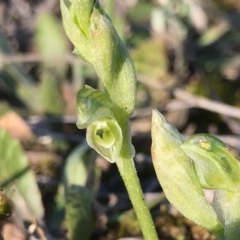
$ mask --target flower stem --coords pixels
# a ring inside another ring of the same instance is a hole
[[[125,127],[126,131],[123,138],[123,144],[121,154],[121,159],[116,162],[118,168],[127,190],[134,209],[137,217],[145,240],[158,240],[158,238],[154,225],[151,215],[144,199],[144,196],[140,184],[136,171],[132,158],[132,152],[131,145],[128,140],[131,139],[128,135],[129,135],[128,127]]]

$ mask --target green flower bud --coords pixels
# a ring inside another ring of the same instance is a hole
[[[205,198],[203,191],[190,159],[184,152],[181,147],[183,139],[179,132],[170,124],[165,120],[164,116],[155,110],[152,115],[152,127],[151,131],[152,139],[152,147],[151,149],[154,167],[159,181],[167,198],[183,215],[212,232],[219,236],[223,235],[223,227],[212,208]]]
[[[77,99],[77,103],[78,119],[77,124],[78,128],[83,128],[87,127],[87,141],[89,145],[93,148],[100,154],[109,161],[113,163],[118,159],[122,145],[122,131],[119,125],[114,116],[113,111],[112,103],[110,99],[103,93],[88,86],[86,86],[78,92]]]
[[[240,168],[239,164],[237,160],[239,158],[237,154],[234,150],[230,148],[223,142],[217,138],[208,134],[196,134],[188,139],[185,143],[181,146],[185,153],[193,160],[193,164],[198,177],[202,187],[208,189],[221,189],[231,191],[236,191],[240,183]]]
[[[93,7],[91,4],[90,7],[87,3],[89,1],[84,1],[86,4],[81,9],[80,6],[81,4],[79,0],[73,0],[72,3],[73,5],[70,7],[70,11],[67,7],[64,2],[64,0],[60,0],[60,4],[62,16],[63,24],[67,35],[75,47],[75,52],[79,55],[86,61],[92,64],[93,60],[93,56],[92,56],[90,48],[89,39],[87,38],[89,30],[85,28],[87,24],[86,21],[86,17]],[[79,21],[82,19],[78,15],[83,15],[85,20],[83,21],[83,25],[81,28],[81,24]],[[79,7],[81,10],[77,15],[77,13],[75,9],[76,7],[79,11]]]
[[[132,114],[135,106],[136,78],[134,66],[130,57],[124,45],[118,35],[111,21],[105,12],[101,9],[97,0],[72,0],[72,6],[68,9],[63,0],[61,0],[61,9],[65,31],[75,47],[74,52],[85,60],[93,65],[99,77],[103,83],[113,103],[115,116],[119,121],[123,121]]]
[[[120,115],[120,118],[125,117],[129,117],[132,113],[134,109],[135,104],[136,79],[134,66],[130,57],[127,51],[117,33],[111,21],[107,15],[100,9],[94,8],[91,18],[91,25],[90,23],[92,42],[92,55],[95,56],[94,61],[94,66],[98,75],[103,82],[115,106],[116,110],[116,115]]]

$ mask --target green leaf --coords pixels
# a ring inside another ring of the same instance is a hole
[[[155,110],[152,116],[152,126],[151,130],[152,140],[152,149],[151,149],[154,167],[159,181],[168,200],[185,216],[196,223],[204,227],[215,234],[220,237],[223,235],[223,227],[216,214],[205,198],[204,193],[189,157],[185,154],[181,147],[183,139],[177,129],[167,122],[163,115]]]
[[[41,78],[40,86],[39,90],[41,98],[42,106],[44,113],[52,115],[61,115],[64,113],[65,107],[65,103],[63,97],[61,86],[61,82],[56,77],[51,70],[45,68],[43,73],[42,71],[40,76]]]
[[[51,232],[56,232],[60,230],[58,229],[61,229],[64,223],[65,217],[65,200],[64,191],[64,187],[62,183],[61,183],[58,185],[58,189],[54,199],[54,205],[52,209],[51,208],[51,213],[49,217],[48,215],[48,230]]]
[[[88,175],[87,166],[88,155],[89,146],[85,143],[82,144],[77,146],[70,154],[67,158],[66,160],[66,164],[64,170],[64,180],[65,188],[66,188],[71,185],[78,185],[85,186],[87,179]]]
[[[90,239],[91,234],[92,232],[94,221],[93,203],[92,196],[89,191],[85,188],[80,186],[75,185],[71,185],[68,189],[67,193],[66,202],[66,222],[68,230],[68,233],[70,240],[86,240]]]
[[[181,146],[185,153],[193,160],[193,164],[196,172],[198,176],[200,182],[203,188],[210,189],[222,189],[230,191],[236,191],[240,183],[240,167],[238,162],[239,156],[234,150],[230,148],[223,142],[217,138],[211,135],[207,134],[196,134],[191,137],[185,142]]]
[[[20,144],[14,139],[4,130],[0,128],[0,182],[1,186],[5,189],[5,187],[14,186],[21,195],[25,201],[27,206],[33,217],[40,221],[43,219],[44,211],[43,206],[41,201],[41,197],[36,181],[35,175],[30,168],[29,163],[21,148]]]
[[[63,76],[67,70],[67,66],[66,57],[68,50],[67,40],[63,30],[59,27],[58,20],[52,14],[48,13],[43,13],[45,14],[40,14],[37,21],[35,39],[36,37],[36,45],[39,52],[44,58],[43,64],[49,67],[54,67],[54,69],[59,76]]]

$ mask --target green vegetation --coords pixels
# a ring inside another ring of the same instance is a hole
[[[107,0],[101,4],[95,0],[61,0],[58,8],[53,4],[30,2],[16,8],[12,5],[1,5],[4,9],[0,14],[1,31],[0,36],[0,181],[0,223],[1,239],[12,239],[5,227],[11,225],[12,233],[20,239],[25,239],[30,234],[38,239],[101,240],[114,240],[126,237],[142,238],[146,240],[169,239],[189,239],[230,240],[238,238],[240,213],[239,207],[240,191],[239,140],[240,98],[239,23],[240,15],[238,1],[213,1],[203,2],[182,0],[178,1],[115,1]]]

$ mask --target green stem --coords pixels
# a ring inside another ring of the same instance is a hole
[[[136,171],[132,158],[132,153],[128,127],[121,128],[126,130],[123,139],[123,144],[121,152],[121,159],[116,163],[120,173],[128,192],[131,201],[137,217],[145,240],[158,240],[158,238],[154,225],[151,215],[144,199],[144,196],[140,184]]]

